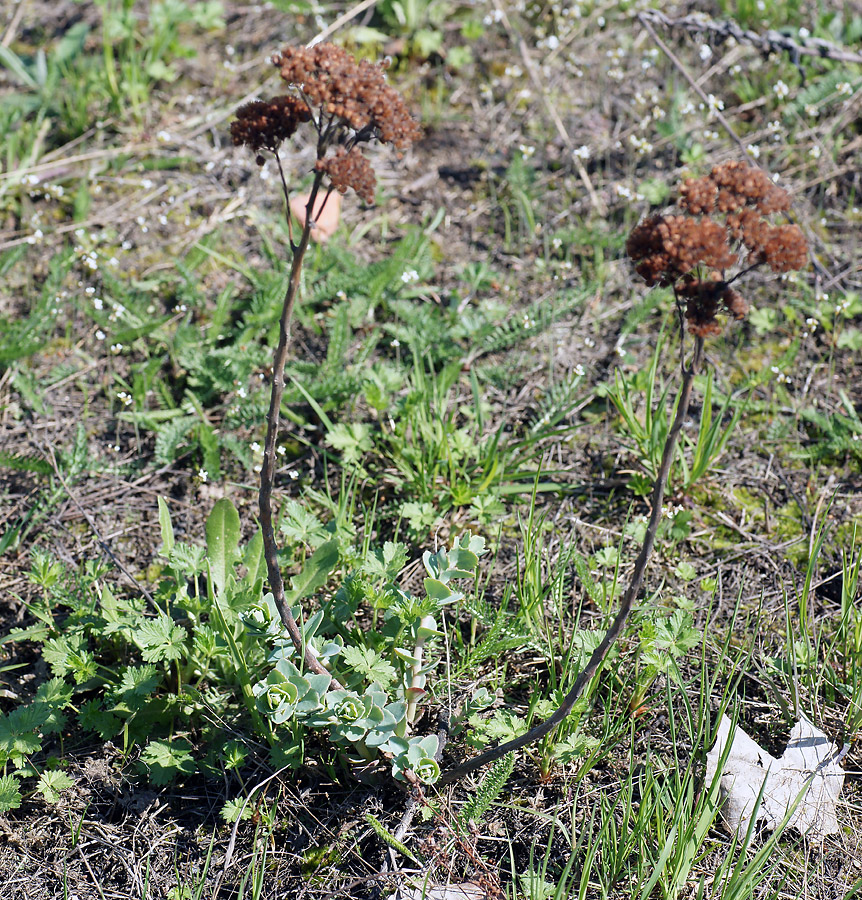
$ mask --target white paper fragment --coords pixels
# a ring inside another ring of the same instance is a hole
[[[803,718],[794,726],[785,753],[778,759],[771,756],[737,726],[732,738],[729,752],[721,774],[719,795],[724,801],[720,812],[728,831],[747,830],[761,789],[766,782],[757,818],[765,820],[768,830],[776,829],[810,778],[811,783],[792,815],[789,824],[808,838],[819,839],[839,831],[836,813],[836,801],[843,785],[844,772],[838,763],[839,751],[823,732]],[[730,719],[722,716],[715,745],[707,756],[706,783],[711,784],[730,735]]]
[[[423,888],[401,889],[391,896],[387,900],[487,900],[487,892],[473,882],[466,882],[458,885],[436,886]]]

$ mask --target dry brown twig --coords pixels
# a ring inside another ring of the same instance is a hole
[[[791,38],[788,34],[773,30],[762,33],[743,28],[732,20],[717,21],[701,14],[672,18],[657,10],[645,10],[637,14],[642,24],[647,20],[667,28],[684,30],[693,33],[713,34],[717,41],[725,41],[731,38],[742,44],[753,46],[765,53],[778,52],[788,53],[797,66],[800,57],[807,56],[851,63],[862,63],[862,54],[854,53],[820,38],[808,37]]]

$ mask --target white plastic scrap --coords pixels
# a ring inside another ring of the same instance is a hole
[[[729,831],[747,830],[761,789],[766,781],[757,817],[766,820],[768,830],[775,830],[810,779],[810,785],[791,816],[789,824],[811,839],[822,838],[839,830],[836,813],[836,801],[843,785],[844,771],[838,763],[839,749],[826,735],[805,719],[800,719],[793,728],[785,753],[777,759],[768,754],[738,726],[733,734],[730,749],[721,774],[719,793],[723,800],[722,817]],[[711,784],[730,735],[731,722],[726,716],[722,716],[715,745],[707,756],[706,783]]]

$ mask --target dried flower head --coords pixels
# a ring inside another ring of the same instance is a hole
[[[370,163],[360,152],[358,145],[373,138],[403,149],[420,136],[420,128],[410,115],[400,94],[385,81],[386,65],[357,60],[341,47],[324,43],[311,48],[286,48],[274,56],[272,61],[293,93],[266,101],[254,101],[241,107],[231,127],[233,144],[247,146],[257,154],[258,163],[263,164],[262,150],[276,152],[283,141],[292,136],[300,123],[312,121],[318,136],[316,170],[328,176],[331,185],[341,193],[352,187],[366,202],[373,202],[376,180]]]
[[[702,265],[712,269],[724,269],[734,264],[739,257],[730,250],[726,229],[706,217],[699,220],[683,215],[656,215],[640,223],[631,233],[626,245],[626,254],[637,263],[636,270],[649,285],[661,284],[666,287],[673,284],[697,266]]]
[[[325,172],[328,176],[333,187],[343,194],[351,187],[368,204],[373,203],[376,184],[376,178],[370,163],[360,151],[358,147],[354,145],[349,152],[342,147],[338,147],[334,155],[317,161],[315,167],[319,171]]]
[[[237,110],[236,118],[231,125],[231,135],[234,145],[239,146],[246,145],[256,154],[263,149],[275,152],[283,142],[294,134],[299,125],[311,119],[311,112],[304,100],[286,94],[267,101],[253,101],[242,106]]]
[[[410,115],[400,94],[385,81],[386,64],[374,64],[366,60],[357,60],[342,48],[324,42],[312,48],[299,47],[286,49],[272,58],[273,62],[286,82],[296,88],[302,96],[328,120],[339,119],[364,138],[374,136],[385,143],[391,143],[403,150],[421,135],[419,127]]]
[[[786,191],[777,187],[765,172],[741,162],[729,161],[714,167],[708,176],[684,180],[681,186],[679,203],[684,215],[655,215],[638,224],[631,233],[626,244],[626,254],[636,263],[636,271],[650,285],[672,286],[679,301],[684,302],[689,331],[703,338],[720,330],[715,314],[724,310],[739,320],[746,315],[749,307],[744,298],[730,284],[738,275],[728,278],[724,273],[744,255],[747,268],[765,264],[778,273],[801,268],[807,263],[807,243],[797,225],[773,225],[766,216],[789,209],[790,199]]]

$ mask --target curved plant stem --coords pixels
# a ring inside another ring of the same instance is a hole
[[[305,642],[287,601],[277,556],[278,549],[273,530],[272,496],[276,459],[276,444],[284,385],[284,372],[290,338],[292,317],[300,286],[301,270],[313,224],[313,208],[321,186],[322,176],[319,172],[315,177],[306,209],[306,219],[298,244],[291,241],[292,263],[279,324],[279,338],[274,357],[270,405],[267,416],[267,425],[259,495],[260,521],[269,583],[279,615],[298,653],[303,656],[307,669],[317,674],[330,674],[322,665]]]
[[[688,412],[694,379],[702,364],[704,344],[703,337],[696,337],[691,362],[687,367],[681,359],[682,383],[678,394],[676,414],[666,439],[660,466],[653,488],[651,499],[651,512],[642,546],[635,563],[632,577],[617,614],[603,638],[558,708],[550,717],[523,735],[488,750],[443,774],[436,784],[450,783],[507,754],[542,738],[567,717],[586,687],[598,671],[610,648],[617,640],[622,631],[643,583],[647,564],[653,549],[661,517],[665,488],[679,435]]]

